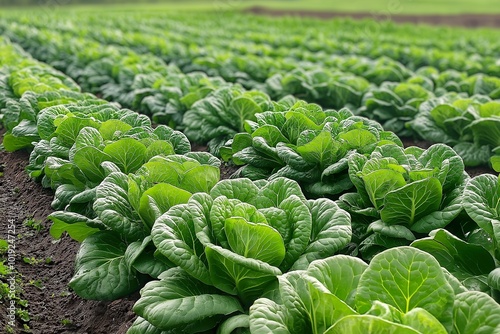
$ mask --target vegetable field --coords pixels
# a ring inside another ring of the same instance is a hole
[[[231,12],[145,13],[56,12],[37,15],[14,12],[0,13],[0,116],[4,165],[2,186],[6,224],[0,243],[2,332],[167,334],[172,333],[301,333],[457,333],[500,333],[500,31],[401,25],[386,22],[263,17]],[[36,244],[42,241],[67,259],[39,259],[14,251],[28,242]],[[54,312],[31,304],[20,268],[30,264],[29,282],[55,305]],[[54,284],[79,305],[80,320],[65,311],[60,292],[45,293]],[[28,178],[40,183],[25,193],[15,186]],[[37,270],[61,282],[36,280]],[[74,269],[57,265],[74,257]],[[37,231],[25,237],[26,226]],[[9,232],[14,223],[22,233]],[[26,175],[12,174],[16,167]]]

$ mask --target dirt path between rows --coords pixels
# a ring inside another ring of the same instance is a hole
[[[356,12],[357,13],[343,12],[321,11],[297,10],[288,10],[272,9],[259,6],[254,6],[244,11],[256,14],[275,16],[294,16],[311,17],[325,19],[344,17],[349,17],[355,19],[391,20],[397,23],[407,23],[454,26],[459,26],[471,28],[485,27],[496,28],[500,28],[500,14],[469,14],[447,15],[408,15],[390,14],[390,12],[384,13]]]
[[[73,273],[74,260],[79,244],[66,236],[56,242],[49,234],[50,223],[46,218],[52,211],[50,205],[53,195],[52,191],[43,188],[28,177],[25,171],[29,156],[26,152],[7,153],[0,151],[0,172],[3,168],[3,175],[0,179],[0,239],[8,239],[8,225],[13,222],[16,228],[15,233],[9,233],[14,237],[15,251],[15,269],[20,275],[16,287],[22,290],[20,298],[28,301],[29,320],[26,324],[31,328],[31,333],[42,334],[71,333],[105,334],[111,333],[116,334],[125,333],[135,317],[132,307],[138,296],[111,302],[102,302],[83,300],[67,289],[67,285]],[[9,331],[7,311],[10,300],[3,292],[0,298],[0,333],[28,333],[18,315],[12,332]],[[41,230],[37,231],[24,225],[27,218],[41,224]],[[1,283],[5,283],[9,275],[1,278]]]

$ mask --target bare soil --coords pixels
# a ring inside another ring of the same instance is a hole
[[[92,334],[125,333],[135,318],[132,307],[139,294],[127,298],[111,302],[88,301],[80,298],[66,287],[73,274],[75,257],[80,245],[66,236],[55,242],[49,233],[50,222],[45,218],[53,211],[50,206],[53,195],[52,191],[43,188],[29,178],[24,170],[28,161],[28,153],[24,152],[8,153],[0,151],[0,166],[4,173],[0,180],[0,239],[8,239],[8,224],[13,221],[17,229],[13,234],[16,254],[15,268],[21,281],[16,284],[22,291],[20,297],[28,302],[30,321],[26,323],[31,329],[31,333],[42,334],[83,333]],[[7,333],[7,309],[10,299],[0,297],[0,333]],[[22,223],[29,218],[41,222],[43,229],[38,232]],[[17,316],[13,333],[28,333],[23,328],[23,324]],[[22,258],[29,258],[41,263],[27,264]],[[2,277],[0,282],[5,283],[7,277]]]
[[[324,19],[328,19],[342,17],[347,17],[355,19],[363,19],[390,20],[399,23],[427,24],[432,25],[458,26],[471,28],[484,27],[489,27],[496,28],[500,27],[500,15],[496,14],[470,14],[448,15],[412,15],[384,14],[365,12],[358,12],[354,13],[346,12],[319,11],[299,10],[288,10],[272,9],[259,6],[255,6],[244,11],[256,14],[275,16],[294,16],[311,17]]]

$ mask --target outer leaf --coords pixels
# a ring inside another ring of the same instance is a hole
[[[242,331],[243,328],[248,329],[249,325],[249,316],[245,314],[239,314],[241,315],[237,315],[230,318],[225,321],[218,327],[217,334],[230,334],[237,330]]]
[[[100,231],[86,238],[83,242],[77,255],[75,262],[75,274],[68,285],[81,297],[86,299],[101,300],[114,300],[127,295],[135,291],[139,288],[139,281],[135,272],[128,267],[125,260],[125,252],[127,248],[127,244],[123,243],[118,235],[112,232],[106,231]]]
[[[422,333],[445,334],[449,333],[437,319],[424,309],[420,308],[416,308],[403,315],[402,320],[402,324],[413,328],[417,330]]]
[[[470,291],[459,294],[455,297],[454,310],[454,316],[453,333],[468,334],[496,334],[500,333],[500,307],[494,300],[484,293]]]
[[[152,229],[151,234],[153,241],[159,252],[175,264],[181,267],[188,273],[205,284],[212,284],[207,265],[200,259],[204,253],[203,245],[197,240],[194,223],[191,217],[189,205],[181,204],[172,208],[166,213],[157,219]]]
[[[481,246],[468,243],[459,239],[447,231],[441,229],[430,233],[431,237],[417,240],[411,246],[418,248],[433,255],[439,262],[443,266],[461,281],[472,276],[481,275],[486,275],[495,268],[495,262],[491,255],[486,249]]]
[[[404,186],[406,183],[402,174],[399,172],[389,169],[382,169],[370,173],[362,177],[365,185],[366,190],[369,196],[372,203],[377,210],[383,207],[384,200],[389,192],[393,190]]]
[[[324,334],[334,334],[357,333],[384,334],[423,334],[407,326],[388,321],[372,315],[351,315],[353,316],[348,316],[341,319],[326,331]]]
[[[425,252],[409,247],[400,247],[387,250],[375,256],[361,277],[356,296],[356,305],[359,312],[364,313],[370,308],[373,301],[378,300],[393,306],[406,314],[413,309],[419,307],[425,309],[446,326],[450,324],[452,316],[452,307],[454,296],[453,288],[448,284],[438,261]]]
[[[210,192],[210,195],[214,198],[221,196],[225,196],[232,199],[237,199],[243,202],[252,203],[255,198],[259,192],[259,190],[255,184],[249,179],[238,179],[234,180],[223,180],[219,182],[214,186]]]
[[[238,301],[233,297],[219,294],[217,290],[212,287],[203,284],[193,278],[186,273],[172,268],[161,280],[148,283],[141,291],[141,297],[134,306],[134,311],[160,330],[175,330],[179,332],[185,331],[193,333],[202,332],[212,328],[226,315],[243,311]]]
[[[306,269],[308,264],[315,260],[328,257],[334,254],[344,247],[350,242],[352,233],[350,223],[350,217],[348,213],[340,208],[332,201],[328,199],[320,199],[316,200],[308,200],[307,204],[310,210],[313,224],[309,244],[301,257],[297,260],[293,266],[294,269]]]
[[[492,220],[500,218],[500,185],[498,181],[498,177],[488,174],[484,174],[475,177],[468,182],[464,190],[463,205],[466,211],[471,218],[493,238],[494,233],[492,224]]]
[[[288,309],[295,308],[294,312],[299,313],[301,318],[306,322],[311,332],[316,333],[322,333],[340,319],[346,316],[355,314],[355,311],[327,289],[316,279],[307,275],[305,272],[297,271],[285,274],[279,278],[281,295],[284,304]]]
[[[262,298],[257,300],[256,300],[250,308],[250,327],[251,333],[268,334],[287,334],[296,333],[300,332],[288,327],[287,320],[286,308],[268,299]]]

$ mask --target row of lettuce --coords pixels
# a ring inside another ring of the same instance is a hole
[[[167,333],[348,333],[352,332],[449,333],[497,332],[500,325],[498,291],[500,287],[499,210],[500,185],[496,176],[482,175],[471,180],[464,171],[463,161],[451,148],[440,144],[425,150],[414,147],[404,149],[399,138],[376,123],[343,110],[322,110],[319,106],[290,98],[274,104],[276,111],[257,114],[256,121],[244,122],[249,134],[239,134],[221,152],[239,164],[247,164],[239,173],[252,177],[220,181],[220,161],[208,153],[190,151],[190,143],[183,134],[163,125],[152,128],[149,118],[79,91],[79,87],[70,79],[46,65],[32,59],[18,47],[4,39],[0,43],[2,120],[8,131],[3,145],[11,151],[33,145],[28,168],[30,175],[55,190],[51,234],[57,239],[65,232],[82,243],[76,259],[75,273],[69,284],[78,295],[90,299],[105,300],[118,299],[142,288],[134,310],[139,316],[128,333],[154,334]],[[358,257],[371,261],[369,266]]]
[[[305,62],[293,52],[298,59],[275,56],[268,59],[269,63],[278,64],[280,59],[288,64],[274,69],[260,79],[241,79],[250,73],[258,73],[257,69],[265,67],[240,55],[228,54],[226,58],[238,63],[239,68],[229,65],[199,45],[203,39],[191,45],[192,53],[180,55],[177,47],[163,37],[159,28],[144,28],[138,32],[131,31],[142,21],[130,17],[125,23],[115,18],[106,21],[110,29],[94,29],[92,17],[80,18],[80,25],[58,16],[48,28],[46,21],[12,22],[12,18],[1,25],[7,35],[23,45],[33,55],[63,71],[78,82],[83,89],[150,116],[157,123],[166,124],[185,133],[191,141],[208,145],[211,152],[219,157],[219,147],[234,135],[245,131],[242,125],[246,119],[255,121],[254,114],[275,109],[271,101],[287,99],[289,95],[326,107],[341,108],[347,105],[354,114],[374,119],[386,129],[404,137],[416,136],[437,143],[444,143],[453,147],[463,159],[467,166],[492,165],[498,169],[500,162],[500,122],[500,78],[476,72],[458,72],[447,67],[442,73],[436,68],[427,66],[415,68],[415,73],[391,58],[367,59],[356,56],[338,56],[330,63]],[[187,41],[194,32],[182,25],[176,36],[168,36],[180,43],[180,35]],[[208,31],[219,32],[220,27],[209,27]],[[173,30],[177,20],[169,23]],[[168,66],[159,56],[172,63]],[[210,63],[202,57],[213,57]],[[228,48],[219,42],[221,50]],[[485,62],[495,64],[489,57]],[[222,72],[231,73],[234,77],[229,77]],[[256,55],[255,59],[266,59]],[[215,65],[221,69],[213,71]],[[207,119],[207,108],[211,110]],[[175,64],[175,58],[182,71]],[[233,82],[240,82],[245,88]],[[235,35],[241,34],[237,29]]]

